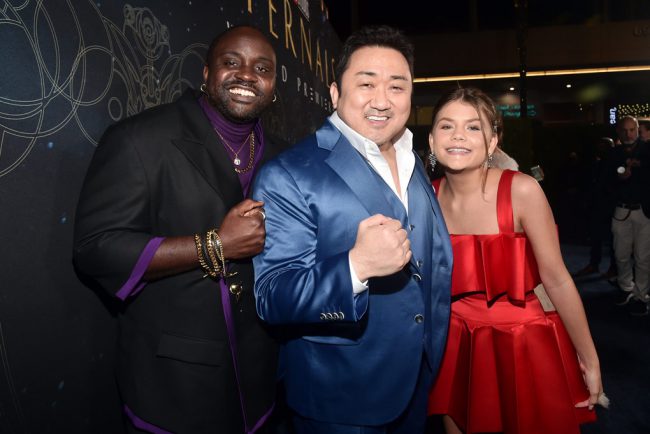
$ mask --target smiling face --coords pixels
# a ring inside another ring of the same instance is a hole
[[[209,101],[226,118],[235,122],[249,122],[257,118],[272,101],[275,89],[276,75],[276,57],[273,48],[262,34],[258,30],[248,27],[239,27],[231,30],[219,38],[211,53],[208,64],[204,67],[203,76]]]
[[[483,167],[486,162],[488,155],[493,153],[496,147],[498,139],[485,115],[481,116],[473,106],[459,100],[453,100],[442,107],[438,112],[429,136],[429,142],[432,152],[436,155],[438,162],[450,170],[458,171]]]
[[[341,78],[341,89],[334,82],[330,89],[331,98],[339,116],[347,125],[364,137],[374,142],[381,147],[387,144],[391,145],[402,135],[410,113],[412,88],[412,79],[407,61],[403,55],[395,49],[376,46],[366,46],[355,51],[351,56],[346,69]]]

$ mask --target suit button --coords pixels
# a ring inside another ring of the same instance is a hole
[[[415,273],[414,275],[413,273],[413,279],[419,282],[420,281],[422,280],[421,276],[419,274]]]
[[[332,315],[334,320],[339,320],[340,318],[339,319],[339,314],[336,312],[332,313]]]
[[[321,313],[320,316],[320,320],[324,320],[326,319],[326,315],[325,313]]]
[[[332,313],[328,313],[330,312],[326,313],[326,317],[328,320],[332,320],[333,318],[333,317]]]
[[[413,231],[415,227],[414,225],[410,224],[409,227],[410,231]]]
[[[339,319],[342,320],[346,317],[345,316],[343,312],[339,312]]]
[[[423,322],[424,320],[424,318],[422,314],[416,314],[414,317],[414,321],[419,324]]]
[[[423,261],[419,260],[416,263],[419,269],[420,268],[423,266]]]

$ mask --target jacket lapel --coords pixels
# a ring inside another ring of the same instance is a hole
[[[389,189],[376,174],[363,157],[329,121],[316,132],[319,147],[330,150],[330,154],[325,161],[331,168],[347,185],[371,216],[378,213],[392,217],[398,215],[396,209],[389,203],[382,189]]]
[[[419,157],[417,157],[415,169],[413,177],[417,177],[428,197],[430,205],[433,211],[436,223],[434,226],[440,240],[442,240],[442,247],[446,258],[452,258],[452,253],[450,239],[443,216],[442,212],[428,177]]]
[[[183,96],[180,101],[184,115],[183,137],[172,140],[174,144],[196,168],[199,173],[204,177],[207,182],[222,198],[225,204],[230,207],[241,201],[243,197],[240,183],[222,143],[218,139],[205,115],[197,102],[194,94],[188,91]]]

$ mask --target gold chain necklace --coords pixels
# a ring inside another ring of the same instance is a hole
[[[242,169],[236,167],[234,168],[235,172],[239,173],[243,173],[248,172],[252,168],[254,160],[255,146],[255,135],[253,130],[244,141],[238,150],[236,151],[230,146],[215,127],[214,130],[225,145],[234,155],[233,164],[238,167],[241,163],[238,153],[242,150],[247,141],[249,144],[249,160],[246,168]]]

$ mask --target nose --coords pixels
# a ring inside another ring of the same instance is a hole
[[[390,106],[390,101],[386,89],[380,86],[375,89],[375,91],[371,103],[373,108],[379,110],[387,110]]]
[[[452,140],[465,140],[463,128],[455,128],[453,133],[452,136]]]
[[[257,77],[255,73],[253,64],[242,63],[238,70],[236,71],[235,76],[239,80],[251,82],[256,81]]]

